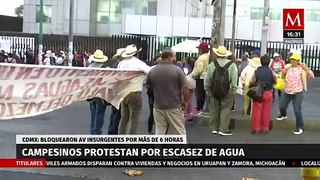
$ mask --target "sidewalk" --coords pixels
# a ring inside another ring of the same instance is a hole
[[[308,91],[304,95],[304,100],[302,104],[302,112],[305,124],[305,130],[310,131],[320,131],[320,113],[319,115],[320,109],[319,107],[320,103],[320,78],[316,78],[316,79],[308,81]],[[276,129],[287,130],[291,130],[295,129],[295,118],[292,106],[292,103],[289,104],[288,109],[288,120],[278,121],[277,122],[276,118],[279,112],[279,99],[276,92],[276,99],[274,103],[272,108],[272,112],[273,128]],[[235,129],[245,128],[246,129],[250,129],[250,124],[251,122],[250,117],[240,115],[243,108],[243,100],[241,95],[237,95],[236,97],[235,112],[232,112],[231,119],[231,126],[234,126]],[[195,125],[208,126],[209,120],[209,114],[205,114],[198,116],[194,116],[193,119]]]

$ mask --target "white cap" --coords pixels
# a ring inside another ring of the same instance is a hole
[[[301,50],[294,49],[290,49],[290,52],[288,53],[298,54],[302,54]]]
[[[274,53],[273,57],[276,58],[274,57],[279,57],[281,55],[277,53]]]

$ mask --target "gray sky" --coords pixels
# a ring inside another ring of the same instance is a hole
[[[0,11],[0,13],[1,15],[16,16],[14,12],[14,9],[19,6],[23,4],[24,0],[1,0]]]

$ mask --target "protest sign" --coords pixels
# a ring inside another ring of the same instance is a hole
[[[0,64],[0,119],[23,118],[42,114],[56,110],[77,102],[89,99],[95,97],[103,98],[114,106],[118,108],[120,103],[129,93],[141,90],[141,85],[146,76],[140,71],[125,71],[113,69],[84,68],[51,66],[23,65],[15,64]]]

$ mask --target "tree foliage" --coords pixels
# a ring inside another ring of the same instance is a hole
[[[18,17],[22,17],[23,15],[23,10],[24,12],[23,5],[21,5],[15,8],[15,13],[17,16]]]

